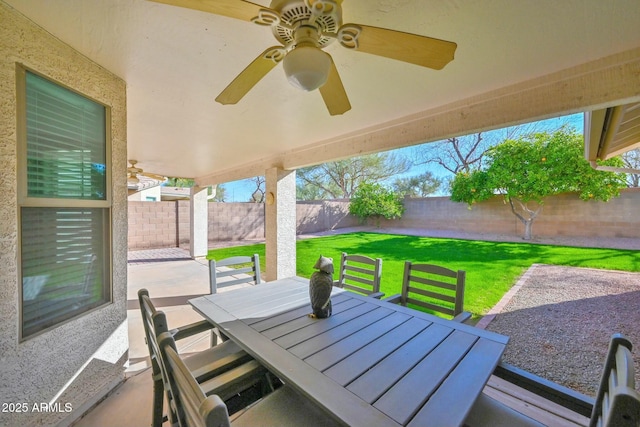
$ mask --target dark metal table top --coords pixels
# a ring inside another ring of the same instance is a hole
[[[460,426],[497,364],[507,344],[508,337],[335,288],[332,298],[333,315],[326,319],[313,319],[307,316],[311,311],[307,278],[292,277],[237,290],[200,297],[189,301],[193,307],[275,374],[349,426]]]

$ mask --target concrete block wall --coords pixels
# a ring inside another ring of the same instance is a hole
[[[128,232],[128,245],[129,249],[146,249],[151,248],[174,247],[178,246],[178,221],[179,209],[178,202],[154,202],[128,201],[128,208],[129,223]],[[188,243],[189,235],[189,224],[187,221],[186,228],[186,237]],[[186,219],[189,221],[188,203],[187,205]]]
[[[312,201],[301,201],[297,203],[297,234],[308,234],[323,231],[354,226],[358,225],[358,220],[349,214],[348,208],[349,204],[349,200],[346,199],[342,200]]]
[[[533,236],[621,237],[640,238],[640,188],[623,190],[622,195],[607,202],[583,201],[574,194],[566,194],[548,198],[533,227]],[[405,199],[405,213],[400,220],[380,221],[381,227],[419,228],[435,230],[456,230],[477,233],[522,236],[524,228],[500,196],[468,208],[466,204],[451,202],[448,197]],[[129,249],[172,247],[189,244],[189,202],[133,202],[129,201]],[[264,205],[252,203],[209,203],[209,222],[208,237],[210,241],[264,239]],[[297,202],[297,234],[307,234],[359,225],[358,219],[348,214],[349,200]]]
[[[470,210],[466,204],[453,202],[447,197],[432,197],[430,198],[405,199],[405,212],[401,220],[382,221],[381,226],[434,229],[441,230],[479,231],[479,229],[487,233],[498,233],[505,234],[517,232],[517,220],[500,198],[495,198],[474,206]]]
[[[548,198],[533,225],[533,236],[615,237],[640,238],[640,187],[622,190],[620,197],[612,199],[608,202],[590,201],[583,201],[575,194],[565,194]],[[456,230],[468,232],[491,234],[495,233],[510,236],[523,236],[524,227],[511,211],[509,204],[504,201],[502,197],[496,197],[476,205],[469,209],[466,204],[451,202],[448,197],[433,197],[435,198],[411,199],[405,200],[405,213],[400,220],[382,221],[381,226],[431,229],[436,230]]]
[[[252,239],[261,239],[265,237],[264,220],[264,205],[259,203],[209,203],[209,221],[208,234],[209,240],[218,241]]]
[[[543,207],[543,211],[534,224],[533,228],[534,234],[544,235],[603,237],[615,237],[640,238],[640,188],[623,190],[620,197],[612,199],[608,202],[590,201],[586,202],[581,200],[574,194],[566,194],[555,197]]]
[[[175,219],[176,223],[177,235],[173,239],[178,242],[178,246],[188,246],[190,241],[190,231],[191,221],[190,216],[191,202],[187,200],[180,200],[182,201],[170,202],[167,203],[177,203],[176,212],[177,217]]]

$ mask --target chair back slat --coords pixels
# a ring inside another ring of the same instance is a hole
[[[371,267],[363,268],[365,267],[360,267],[356,265],[349,264],[345,264],[344,269],[345,273],[348,272],[358,273],[370,276],[373,278],[375,273],[375,268]]]
[[[251,276],[253,276],[253,271],[254,271],[253,267],[236,268],[227,270],[219,269],[220,268],[219,263],[217,266],[218,270],[216,273],[217,278],[233,276],[234,275],[251,273]]]
[[[405,264],[400,302],[403,305],[411,304],[450,316],[456,316],[464,311],[464,292],[466,273],[462,270],[455,270],[432,264],[417,264],[406,260]]]
[[[635,389],[635,377],[631,342],[620,334],[614,334],[610,342],[608,351],[589,426],[594,427],[598,426],[609,427],[637,427],[640,423],[640,394]]]
[[[426,301],[408,297],[406,301],[408,301],[406,305],[410,304],[432,311],[437,312],[453,317],[456,315],[454,309],[432,303],[426,302]]]
[[[341,256],[339,275],[338,281],[334,283],[335,286],[367,295],[375,294],[376,297],[380,297],[380,286],[382,266],[382,260],[379,258],[375,259],[362,255],[349,255],[343,252]]]
[[[410,286],[408,288],[408,299],[411,294],[415,295],[419,295],[439,300],[448,303],[455,304],[456,300],[455,295],[451,295],[439,292],[435,292],[427,289]]]
[[[375,285],[375,283],[373,280],[357,276],[354,276],[347,274],[344,275],[344,280],[347,281],[360,283],[369,286],[373,289]],[[347,285],[346,282],[345,285]]]
[[[247,283],[256,285],[262,283],[260,268],[259,255],[255,254],[251,256],[239,256],[231,257],[220,260],[209,260],[209,267],[210,289],[212,294],[216,293],[219,286],[230,286]],[[221,280],[232,276],[236,278],[229,280]]]
[[[416,272],[420,272],[432,274],[439,276],[454,278],[458,278],[458,271],[453,270],[445,267],[433,264],[419,263],[411,263],[411,271]]]
[[[457,288],[457,283],[450,283],[439,280],[436,280],[429,278],[422,277],[414,275],[409,275],[409,283],[418,283],[430,286],[431,287],[435,287],[440,288],[451,291],[455,291]]]

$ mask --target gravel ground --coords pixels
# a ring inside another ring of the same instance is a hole
[[[636,385],[640,387],[640,273],[544,265],[533,265],[521,280],[519,289],[488,325],[487,329],[507,335],[511,337],[503,358],[506,362],[587,395],[595,396],[610,337],[615,332],[623,333],[636,346],[633,351],[636,371]]]

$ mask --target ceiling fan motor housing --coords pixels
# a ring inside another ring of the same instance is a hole
[[[275,38],[285,46],[296,45],[296,29],[302,25],[309,25],[309,21],[315,16],[315,20],[310,25],[316,27],[319,33],[317,44],[318,47],[323,48],[335,40],[335,37],[329,37],[323,34],[336,34],[342,22],[341,0],[273,0],[271,4],[271,8],[279,12],[281,21],[285,25],[273,25],[272,30]]]

